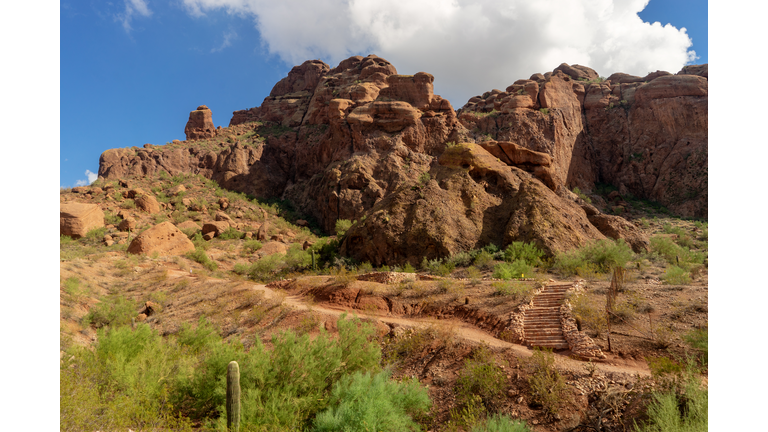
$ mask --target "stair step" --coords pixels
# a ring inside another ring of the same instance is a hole
[[[570,348],[568,344],[566,343],[559,343],[555,344],[531,344],[528,346],[532,347],[547,348],[554,350],[566,350]]]

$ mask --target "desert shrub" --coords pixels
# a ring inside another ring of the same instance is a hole
[[[656,254],[662,257],[670,264],[676,265],[688,272],[693,264],[702,264],[706,257],[706,253],[692,251],[687,247],[680,246],[667,237],[657,236],[650,237],[651,252]]]
[[[557,414],[559,407],[567,401],[567,386],[564,378],[554,366],[554,357],[552,353],[535,349],[532,357],[527,360],[526,365],[531,374],[528,379],[528,383],[530,387],[530,395],[534,404],[541,405],[545,413],[549,415],[553,415]]]
[[[581,327],[585,326],[593,332],[593,336],[604,332],[607,328],[607,322],[604,310],[604,304],[597,300],[587,295],[580,295],[570,299],[572,308],[573,315]]]
[[[653,399],[647,408],[648,420],[642,427],[635,424],[635,432],[673,432],[706,431],[708,427],[708,391],[703,389],[697,376],[689,371],[683,375],[681,392],[675,389],[653,393]]]
[[[65,293],[74,301],[79,301],[85,291],[81,288],[81,283],[79,279],[75,277],[70,277],[63,281],[62,287]]]
[[[252,254],[263,247],[263,245],[260,241],[253,239],[249,240],[246,240],[243,244],[243,250],[245,253]]]
[[[285,255],[285,265],[287,271],[296,271],[305,269],[311,266],[312,260],[311,252],[309,250],[305,251],[299,243],[293,243]]]
[[[520,420],[515,420],[505,415],[496,414],[486,419],[482,424],[473,426],[470,432],[532,432],[532,430],[528,427],[526,423]]]
[[[358,270],[359,273],[364,274],[369,273],[373,271],[373,267],[371,263],[368,261],[366,261],[359,265]]]
[[[514,300],[520,300],[523,302],[527,302],[532,298],[533,292],[533,287],[521,282],[509,282],[497,281],[492,284],[495,290],[493,295],[505,297],[510,297]]]
[[[269,281],[274,279],[282,269],[285,263],[285,256],[281,254],[271,254],[273,255],[268,255],[260,259],[251,265],[247,273],[249,278],[259,281]]]
[[[338,219],[335,224],[335,232],[338,237],[343,237],[349,229],[353,224],[354,222],[350,220],[344,219]]]
[[[501,367],[495,364],[492,352],[487,348],[482,346],[473,353],[472,358],[465,359],[464,366],[460,373],[456,383],[456,389],[457,398],[460,403],[465,404],[471,400],[473,395],[479,396],[483,404],[486,408],[492,408],[494,405],[494,400],[502,395],[506,385],[506,375]]]
[[[577,187],[576,186],[573,190],[573,194],[574,193],[580,198],[586,202],[590,204],[592,203],[591,199],[585,194]]]
[[[537,247],[534,243],[518,242],[513,242],[504,250],[504,259],[509,262],[513,262],[521,260],[530,266],[535,266],[540,264],[545,253]]]
[[[239,231],[233,227],[229,227],[223,232],[218,235],[219,240],[232,240],[239,239],[243,238],[243,233]]]
[[[209,258],[204,249],[195,247],[197,248],[195,250],[186,254],[187,257],[201,264],[210,271],[214,271],[218,269],[218,264],[213,260]]]
[[[100,302],[92,306],[87,314],[83,318],[84,325],[91,325],[96,328],[100,328],[106,326],[120,326],[132,323],[130,319],[136,316],[136,302],[119,295],[103,297]]]
[[[200,250],[204,251],[209,249],[210,243],[204,239],[202,233],[193,229],[189,229],[181,232],[187,233],[191,233],[193,235],[189,238],[193,243],[196,249],[196,250]]]
[[[124,209],[135,209],[136,207],[135,203],[133,199],[127,199],[121,203],[120,207]]]
[[[105,210],[104,215],[104,220],[105,224],[118,225],[122,220],[122,218],[108,210]]]
[[[700,360],[705,367],[708,363],[708,329],[695,329],[683,336],[684,341],[692,348],[696,350],[700,353]]]
[[[486,268],[490,268],[493,261],[493,255],[487,251],[483,250],[478,253],[478,254],[475,258],[473,264],[478,268],[482,269]]]
[[[416,272],[414,267],[409,263],[406,263],[404,266],[402,271],[406,273],[414,273]]]
[[[476,285],[480,283],[480,279],[482,276],[480,270],[476,267],[472,266],[468,266],[466,270],[467,276],[471,281],[470,283],[473,285]]]
[[[666,284],[677,285],[685,285],[690,284],[691,280],[690,273],[683,269],[677,266],[669,264],[662,278]]]
[[[533,270],[531,266],[527,264],[524,260],[517,260],[508,264],[507,262],[497,264],[494,268],[493,276],[494,278],[508,280],[514,278],[521,278],[528,274],[529,276],[533,274]]]
[[[453,255],[446,261],[451,264],[455,267],[465,267],[469,266],[472,262],[472,256],[467,252],[460,252]]]
[[[334,385],[329,398],[330,407],[316,416],[314,423],[314,431],[336,431],[363,432],[372,430],[377,431],[418,431],[422,429],[413,421],[413,417],[425,414],[431,405],[427,391],[415,380],[408,380],[401,382],[389,381],[390,373],[384,371],[376,374],[358,372],[344,377]]]
[[[563,274],[568,276],[578,274],[590,268],[605,274],[615,267],[624,267],[628,261],[632,259],[633,253],[630,247],[625,243],[623,239],[615,240],[605,239],[590,243],[580,248],[558,254],[555,259],[554,267]]]
[[[68,352],[61,364],[60,375],[60,431],[100,430],[125,430],[129,428],[140,430],[169,430],[192,431],[191,424],[187,419],[178,416],[169,402],[170,383],[184,361],[180,348],[171,340],[165,340],[146,325],[140,323],[135,330],[125,327],[99,331],[95,349],[76,348]]]

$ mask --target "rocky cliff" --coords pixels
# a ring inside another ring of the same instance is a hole
[[[602,81],[591,68],[561,64],[555,71],[515,82],[504,91],[494,90],[473,98],[459,111],[433,92],[434,77],[426,72],[399,76],[393,64],[374,55],[350,57],[334,68],[314,59],[294,68],[258,107],[234,112],[229,127],[214,129],[206,106],[190,113],[186,141],[105,151],[100,158],[99,175],[107,179],[191,171],[215,180],[224,187],[258,196],[289,199],[299,210],[314,217],[324,229],[331,232],[337,219],[359,220],[349,232],[342,248],[347,254],[379,264],[446,255],[493,242],[501,247],[514,240],[533,241],[551,253],[606,236],[628,238],[637,250],[647,247],[647,239],[633,238],[632,225],[618,217],[605,215],[580,200],[568,190],[576,186],[588,191],[598,182],[615,184],[621,193],[656,200],[685,216],[706,216],[707,66],[685,69],[677,75],[658,73],[642,78],[617,73]]]

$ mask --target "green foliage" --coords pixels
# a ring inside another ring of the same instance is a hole
[[[430,181],[431,177],[429,173],[430,172],[425,172],[421,174],[418,179],[420,185],[423,186],[427,184]]]
[[[684,366],[667,357],[662,356],[655,358],[647,358],[646,360],[652,375],[655,377],[659,377],[666,374],[677,374],[682,373]]]
[[[492,253],[486,250],[481,250],[474,259],[474,266],[480,269],[486,269],[490,268],[493,261],[494,257]]]
[[[218,238],[221,240],[234,240],[243,238],[244,234],[233,227],[228,227],[225,231],[220,234],[219,234]]]
[[[138,430],[169,430],[192,431],[190,421],[179,417],[169,402],[170,378],[174,376],[184,362],[178,345],[172,340],[165,340],[146,325],[140,323],[135,330],[125,327],[99,331],[95,349],[76,348],[68,352],[61,363],[60,376],[60,431],[102,430],[124,430],[131,428]]]
[[[554,357],[551,352],[534,349],[533,356],[526,362],[526,366],[529,370],[531,374],[528,379],[530,390],[530,394],[533,403],[541,405],[545,413],[549,415],[553,415],[557,414],[558,410],[567,400],[567,386],[564,378],[554,366]]]
[[[402,271],[406,273],[414,273],[416,272],[414,267],[409,263],[406,263],[404,266]]]
[[[703,365],[708,365],[708,329],[695,329],[682,337],[686,343],[692,348],[700,352],[700,359]]]
[[[650,238],[651,252],[660,256],[670,264],[675,265],[689,272],[693,264],[702,264],[706,258],[705,253],[692,251],[688,247],[680,246],[668,237],[660,236],[653,236]]]
[[[119,295],[102,298],[100,302],[91,307],[89,311],[83,318],[84,325],[91,325],[96,328],[100,328],[106,326],[120,326],[130,324],[131,318],[136,316],[136,302]]]
[[[271,254],[263,257],[251,265],[247,272],[249,278],[258,281],[264,282],[273,280],[278,277],[277,274],[283,267],[285,263],[285,256],[281,254]]]
[[[533,243],[519,242],[513,242],[504,250],[504,259],[509,262],[513,262],[518,260],[522,260],[530,266],[536,266],[540,264],[543,257],[546,254]]]
[[[136,207],[135,203],[133,199],[127,199],[121,203],[120,207],[124,209],[135,209]]]
[[[343,237],[349,229],[353,224],[355,222],[345,219],[338,219],[335,224],[335,232],[338,237]]]
[[[78,302],[84,293],[83,290],[80,286],[81,283],[79,279],[75,277],[69,277],[64,281],[63,286],[64,291],[71,299]]]
[[[621,239],[615,241],[610,239],[605,239],[590,243],[580,248],[561,253],[556,256],[554,266],[558,271],[567,276],[576,275],[580,275],[590,268],[603,273],[607,273],[614,267],[624,267],[628,261],[632,259],[634,255],[630,247]]]
[[[122,220],[122,218],[108,210],[105,210],[104,215],[104,220],[105,224],[109,225],[113,225],[117,226]]]
[[[194,251],[187,253],[187,257],[201,264],[210,271],[214,271],[218,269],[218,264],[213,260],[209,258],[204,249],[200,248],[196,248]]]
[[[666,284],[677,285],[685,285],[690,284],[691,280],[690,273],[679,267],[674,265],[669,265],[666,270],[662,278]]]
[[[708,430],[708,391],[702,388],[698,376],[689,372],[683,378],[683,391],[672,390],[654,393],[652,402],[648,407],[647,413],[649,418],[645,425],[641,426],[635,425],[635,432],[679,432],[704,431]]]
[[[580,198],[584,201],[590,204],[592,203],[591,198],[590,198],[579,189],[581,188],[576,187],[573,189],[573,193],[574,193]]]
[[[547,108],[540,108],[540,110],[539,111],[545,115],[548,115],[549,113],[549,109]]]
[[[532,429],[529,428],[526,423],[520,420],[514,420],[506,415],[496,414],[487,419],[485,422],[480,425],[473,426],[470,432],[532,432]]]
[[[311,266],[312,258],[310,250],[303,250],[302,245],[294,242],[286,253],[285,259],[286,271],[296,271],[308,268]]]
[[[495,288],[494,295],[500,296],[510,297],[514,300],[520,300],[523,302],[529,301],[533,294],[533,287],[525,283],[516,281],[510,282],[497,281],[491,285]]]
[[[259,241],[255,239],[250,239],[252,240],[246,240],[243,245],[243,250],[245,253],[252,254],[263,247],[263,244]]]
[[[351,432],[380,431],[419,431],[421,427],[413,421],[413,417],[425,414],[432,405],[427,392],[415,379],[401,382],[389,381],[390,372],[384,371],[374,375],[360,372],[344,377],[334,385],[329,398],[329,408],[319,413],[314,422],[314,431],[347,431]]]
[[[502,368],[495,363],[492,352],[487,348],[482,346],[473,353],[472,359],[465,359],[463,370],[462,369],[456,382],[456,392],[459,403],[466,404],[471,400],[473,395],[479,396],[486,408],[493,406],[495,399],[501,396],[506,386],[506,376]]]
[[[529,278],[533,273],[533,269],[525,260],[519,259],[510,263],[505,262],[497,264],[494,268],[493,277],[499,279],[508,280],[514,278],[524,278],[527,274]]]
[[[573,314],[578,323],[582,326],[582,330],[591,329],[593,336],[603,333],[607,328],[607,322],[604,310],[604,302],[601,303],[596,299],[587,295],[579,295],[569,300],[571,301]]]

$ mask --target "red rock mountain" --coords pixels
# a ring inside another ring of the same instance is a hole
[[[686,67],[676,75],[658,72],[643,78],[618,73],[602,81],[590,67],[563,64],[553,71],[513,83],[505,91],[493,90],[473,98],[459,111],[433,92],[434,77],[430,74],[398,75],[394,65],[374,55],[348,58],[333,68],[316,59],[295,67],[272,90],[259,107],[234,112],[229,127],[214,129],[207,106],[192,112],[186,130],[188,140],[163,146],[107,150],[101,155],[99,175],[107,179],[180,172],[198,173],[215,180],[224,187],[262,197],[277,197],[291,201],[300,211],[313,217],[330,232],[338,219],[360,220],[348,232],[342,250],[349,255],[377,264],[410,261],[421,256],[438,257],[494,242],[502,247],[514,240],[533,241],[550,252],[567,249],[591,239],[624,237],[639,251],[648,244],[622,217],[603,215],[568,190],[576,186],[588,192],[598,182],[613,184],[623,193],[657,201],[684,216],[707,217],[707,66]]]

